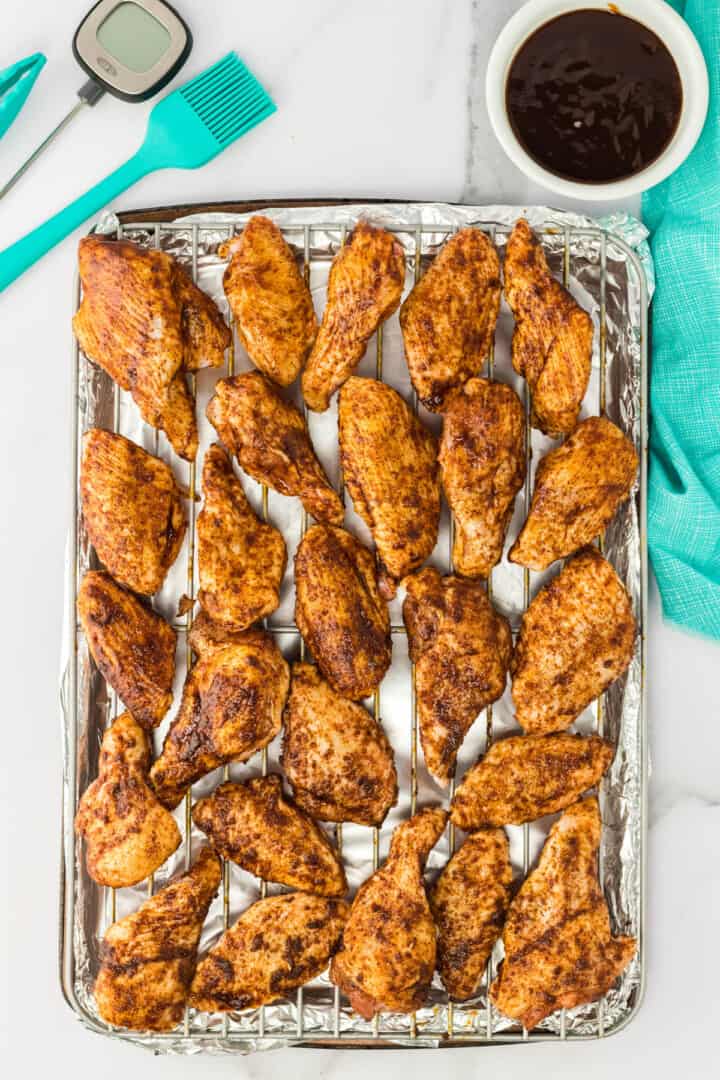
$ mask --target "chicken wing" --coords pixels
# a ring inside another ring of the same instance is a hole
[[[464,1001],[476,994],[492,949],[500,935],[511,897],[512,870],[507,839],[503,829],[481,829],[468,837],[447,863],[430,894],[430,905],[438,932],[438,971],[448,995],[455,1001]]]
[[[89,571],[83,578],[78,592],[77,609],[90,652],[100,672],[138,722],[150,730],[158,725],[172,703],[172,690],[175,666],[176,632],[161,616],[119,585],[105,571]]]
[[[151,595],[160,588],[181,547],[186,527],[181,494],[171,470],[166,464],[122,436],[93,427],[83,436],[80,490],[85,530],[100,560],[117,581],[140,594]]]
[[[200,935],[207,912],[220,883],[221,873],[220,860],[207,848],[201,851],[191,869],[171,881],[156,894],[145,901],[137,911],[112,924],[106,932],[101,948],[100,967],[94,989],[99,1014],[110,1024],[134,1030],[170,1031],[181,1022],[196,963]]]
[[[431,554],[437,539],[440,509],[440,489],[436,439],[423,426],[399,394],[392,388],[376,380],[351,377],[342,389],[339,400],[339,432],[341,461],[346,485],[356,510],[371,530],[382,566],[381,590],[386,597],[393,597],[397,580],[418,567]]]
[[[615,424],[603,417],[592,417],[582,421],[565,443],[545,456],[538,465],[532,502],[529,515],[508,557],[511,561],[537,571],[545,570],[554,561],[571,554],[603,532],[619,506],[629,496],[638,468],[638,457],[632,444]]]
[[[280,589],[287,558],[285,544],[281,533],[270,525],[259,520],[247,500],[242,485],[234,474],[229,458],[219,445],[214,444],[205,453],[202,478],[204,503],[197,520],[198,560],[200,584],[198,599],[202,607],[213,620],[223,627],[233,630],[242,630],[273,612],[278,607]]]
[[[185,379],[185,371],[207,366],[220,366],[224,361],[224,351],[231,343],[230,333],[213,301],[194,285],[180,265],[164,251],[143,248],[129,241],[90,236],[79,241],[79,264],[83,295],[72,325],[84,354],[99,365],[126,391],[130,391],[146,423],[165,431],[176,453],[191,461],[196,455],[198,435],[193,403]]]
[[[222,636],[216,629],[214,641],[209,635],[190,635],[193,648],[200,653],[199,659],[187,676],[179,709],[165,739],[161,754],[151,768],[151,781],[161,803],[171,808],[177,805],[187,789],[198,779],[222,764],[245,761],[271,741],[280,730],[283,708],[289,687],[289,668],[271,637],[261,631],[248,631]]]
[[[591,361],[593,326],[589,315],[551,274],[541,245],[525,220],[520,218],[508,239],[504,267],[505,294],[516,321],[512,345],[512,361],[514,369],[527,380],[532,396],[532,423],[547,435],[554,437],[573,432],[589,380]]]
[[[495,247],[480,229],[466,227],[450,238],[401,306],[400,319],[406,356],[412,382],[422,404],[431,411],[442,411],[449,391],[464,386],[467,380],[481,371],[490,349],[498,316],[501,292],[499,259]]]
[[[531,1029],[556,1010],[594,1001],[606,993],[630,962],[636,950],[636,940],[630,937],[612,935],[608,909],[597,878],[597,860],[601,831],[600,815],[596,798],[588,798],[566,810],[553,827],[542,851],[537,869],[527,878],[510,907],[503,935],[505,958],[489,996],[500,1011]]]
[[[335,691],[353,700],[369,696],[378,686],[390,664],[392,647],[388,612],[377,586],[375,562],[369,551],[350,534],[334,526],[317,525],[309,530],[299,544],[295,557],[295,578],[296,590],[295,621],[320,670]]]
[[[344,901],[295,892],[261,899],[245,910],[233,927],[225,932],[215,946],[200,960],[191,988],[190,1003],[194,1008],[210,1012],[236,1011],[259,1007],[286,996],[324,971],[331,957],[339,945],[349,906]]]
[[[127,711],[117,718],[103,736],[98,776],[88,787],[80,800],[75,820],[75,832],[85,838],[87,871],[91,878],[99,884],[117,888],[134,885],[148,877],[176,850],[182,839],[173,817],[158,801],[147,782],[151,758],[147,734]]]
[[[512,662],[512,693],[517,719],[526,732],[536,734],[559,731],[569,726],[593,700],[627,670],[634,652],[636,629],[630,598],[612,566],[593,548],[587,548],[570,560],[559,574],[539,592],[524,615]]]
[[[307,405],[314,411],[325,412],[333,394],[354,371],[365,353],[369,340],[379,327],[399,306],[405,279],[405,262],[403,248],[389,232],[360,220],[333,261],[329,274],[326,306],[319,331],[302,377],[302,392]]]
[[[348,700],[335,692],[312,664],[296,663],[292,669],[291,689],[284,716],[284,732],[281,762],[297,803],[312,816],[322,820],[380,826],[397,799],[397,779],[392,748],[380,724],[362,705]]]
[[[265,216],[256,215],[251,218],[240,235],[226,246],[232,258],[223,278],[224,289],[234,315],[240,339],[252,362],[267,376],[281,386],[288,386],[296,379],[315,340],[318,328],[310,290],[299,271],[295,255],[277,226]]]
[[[347,994],[353,1009],[366,1019],[383,1010],[406,1013],[413,1012],[424,1004],[435,968],[436,956],[436,930],[424,886],[423,871],[428,855],[444,830],[447,814],[439,808],[427,808],[397,827],[392,837],[389,854],[385,864],[362,885],[355,896],[345,928],[341,947],[331,963],[330,980]]]
[[[442,578],[434,568],[428,567],[405,580],[407,594],[403,606],[403,618],[407,629],[410,658],[416,664],[415,675],[420,736],[427,769],[440,784],[449,784],[458,750],[479,712],[502,695],[506,684],[512,646],[511,632],[507,620],[495,612],[482,584],[452,576]]]
[[[192,811],[193,821],[208,837],[214,849],[221,855],[258,877],[321,896],[342,896],[347,890],[345,874],[337,853],[320,827],[283,795],[281,776],[272,775],[250,779],[243,784],[225,783],[219,786],[212,795],[197,802]]]
[[[219,381],[207,409],[207,417],[216,429],[226,447],[235,455],[245,472],[256,480],[285,495],[299,497],[307,511],[318,520],[339,524],[343,520],[344,510],[339,497],[330,484],[314,452],[304,418],[294,405],[283,400],[267,379],[257,371],[246,373]]]
[[[525,823],[566,808],[597,783],[610,765],[614,755],[614,745],[596,735],[585,736],[564,734],[513,736],[493,744],[482,759],[466,772],[452,802],[451,819],[455,825],[467,831],[482,827]]]
[[[506,530],[513,512],[515,497],[525,481],[525,420],[523,407],[514,391],[507,385],[480,378],[473,378],[446,399],[439,456],[443,486],[455,523],[453,559],[455,572],[467,577],[488,577],[493,567],[501,558]]]

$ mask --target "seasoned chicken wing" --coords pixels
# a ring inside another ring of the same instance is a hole
[[[104,734],[100,753],[98,777],[90,784],[80,800],[75,820],[75,832],[85,839],[87,869],[91,878],[99,884],[116,888],[135,885],[153,873],[179,847],[181,836],[173,817],[158,801],[147,782],[151,758],[148,737],[129,712],[117,718]]]
[[[342,896],[347,890],[345,874],[337,853],[320,827],[283,795],[281,776],[272,774],[251,779],[242,784],[226,783],[219,786],[210,797],[199,800],[193,807],[192,816],[195,825],[206,833],[214,849],[220,854],[260,878],[323,896]]]
[[[362,705],[348,700],[335,692],[312,664],[296,663],[292,669],[291,689],[284,716],[284,732],[281,762],[297,803],[315,818],[336,822],[353,822],[364,825],[380,825],[397,799],[397,779],[392,748],[380,724]]]
[[[146,423],[165,431],[176,452],[190,461],[196,456],[198,435],[193,403],[185,379],[185,371],[224,363],[224,351],[231,342],[230,333],[213,301],[194,285],[180,265],[164,251],[143,248],[129,241],[90,236],[79,241],[79,264],[83,297],[72,324],[83,352],[100,366],[125,390],[130,391]]]
[[[403,618],[407,629],[410,658],[415,664],[417,702],[420,736],[427,769],[440,784],[449,784],[458,750],[472,724],[482,709],[499,698],[504,693],[512,648],[511,632],[506,619],[495,612],[481,583],[452,576],[442,578],[434,568],[429,567],[405,579],[407,594],[403,606]]]
[[[258,519],[247,500],[241,483],[234,474],[229,458],[219,445],[215,444],[207,450],[203,465],[202,483],[204,503],[197,520],[198,560],[200,584],[198,599],[202,607],[215,622],[229,630],[242,630],[273,612],[278,607],[280,588],[287,560],[285,544],[281,532]]]
[[[589,798],[570,807],[554,825],[545,844],[536,870],[527,878],[510,907],[503,935],[505,958],[489,995],[500,1011],[531,1029],[556,1010],[594,1001],[608,991],[636,953],[636,940],[628,936],[613,937],[607,905],[598,881],[597,860],[602,826],[596,798]]]
[[[403,248],[389,232],[360,220],[333,261],[329,274],[326,305],[319,332],[302,377],[302,393],[307,404],[313,411],[325,411],[333,394],[354,371],[365,353],[369,339],[399,305],[405,279],[405,262]]]
[[[207,407],[207,417],[216,429],[226,447],[235,455],[245,472],[256,480],[285,495],[299,497],[307,511],[318,520],[339,523],[343,520],[344,510],[339,497],[330,484],[314,452],[304,418],[294,405],[283,400],[267,379],[258,372],[246,372],[240,375],[220,380]]]
[[[371,530],[382,566],[381,590],[388,598],[394,595],[397,580],[418,567],[431,554],[437,539],[440,509],[440,489],[436,439],[420,422],[399,394],[392,388],[376,380],[353,377],[344,385],[339,398],[339,432],[341,461],[346,485],[357,511]]]
[[[602,533],[620,504],[628,497],[637,473],[638,457],[632,444],[615,424],[603,417],[592,417],[581,422],[566,442],[543,457],[536,471],[535,486],[529,515],[518,538],[509,553],[509,560],[537,571],[545,570],[552,562],[571,554]]]
[[[311,528],[300,542],[295,555],[295,576],[296,590],[295,621],[319,668],[334,690],[353,700],[369,696],[378,686],[390,664],[392,647],[388,612],[377,586],[375,562],[369,551],[348,532],[333,526],[318,525]]]
[[[234,315],[240,339],[253,363],[267,376],[281,386],[288,386],[296,379],[315,340],[318,328],[310,291],[299,270],[295,256],[278,227],[265,216],[255,215],[249,221],[240,235],[227,245],[231,260],[223,279],[224,289]]]
[[[283,708],[289,687],[289,668],[271,637],[261,631],[247,631],[223,636],[216,628],[213,635],[202,633],[190,637],[192,646],[201,656],[187,675],[180,706],[165,739],[161,754],[151,768],[151,781],[159,799],[168,807],[175,807],[188,788],[199,778],[222,764],[245,761],[271,741],[280,730]]]
[[[105,571],[89,571],[83,578],[78,592],[77,609],[90,652],[100,672],[138,722],[150,730],[158,725],[172,703],[172,690],[175,666],[176,632],[161,616],[117,583]]]
[[[191,989],[190,1003],[194,1008],[210,1012],[238,1011],[268,1004],[286,996],[324,971],[331,957],[339,945],[349,906],[344,901],[295,892],[261,899],[245,910],[232,928],[225,932],[214,947],[200,959]]]
[[[614,748],[612,744],[596,735],[586,736],[563,734],[513,736],[496,743],[489,749],[482,759],[466,772],[452,802],[451,819],[455,825],[467,831],[482,827],[525,823],[566,808],[574,802],[586,791],[597,784],[613,760]]]
[[[430,904],[438,932],[438,952],[437,967],[444,986],[451,999],[462,1002],[476,994],[492,949],[500,935],[511,897],[512,870],[507,839],[503,829],[481,829],[468,837],[446,865],[430,893]]]
[[[171,470],[166,464],[122,436],[93,427],[83,436],[80,490],[85,530],[100,559],[116,581],[141,594],[151,595],[160,588],[181,547],[186,527],[181,494]]]
[[[392,837],[389,854],[385,864],[362,885],[355,896],[343,934],[342,946],[331,963],[330,978],[349,997],[352,1008],[366,1019],[383,1010],[406,1013],[413,1012],[424,1004],[435,968],[436,956],[436,930],[424,886],[423,871],[428,855],[444,830],[447,814],[439,808],[427,808],[397,827]]]
[[[525,419],[522,405],[514,391],[507,385],[473,377],[459,390],[450,394],[445,403],[439,458],[443,486],[455,523],[453,559],[455,572],[467,577],[488,577],[493,567],[501,558],[506,530],[512,515],[516,496],[525,481]]]
[[[593,329],[590,317],[550,272],[542,246],[524,219],[519,219],[508,240],[504,266],[505,294],[516,321],[512,345],[512,361],[514,369],[527,380],[532,396],[532,423],[550,437],[556,437],[573,432],[590,376]]]
[[[170,1031],[181,1022],[196,964],[200,934],[211,902],[217,891],[221,876],[220,860],[207,848],[201,851],[190,870],[173,879],[157,893],[144,902],[138,910],[112,924],[107,931],[101,945],[100,966],[94,989],[99,1014],[110,1024],[134,1030]]]
[[[633,655],[636,629],[630,598],[612,566],[593,548],[587,548],[570,560],[556,577],[539,592],[524,615],[512,662],[512,694],[518,721],[527,733],[538,734],[561,730],[569,726],[593,700],[627,670]]]
[[[470,377],[479,374],[491,348],[499,310],[501,292],[499,259],[495,247],[480,229],[469,227],[461,230],[449,239],[402,305],[400,319],[408,366],[413,385],[422,404],[431,411],[442,411],[448,394],[452,389],[462,387]]]

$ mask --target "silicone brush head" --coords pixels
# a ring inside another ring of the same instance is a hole
[[[150,114],[148,132],[142,151],[163,157],[167,164],[177,167],[194,168],[204,164],[276,111],[276,106],[263,87],[233,51],[210,68],[157,103]]]

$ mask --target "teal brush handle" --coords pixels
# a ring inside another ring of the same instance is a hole
[[[158,166],[149,162],[141,149],[124,164],[54,216],[0,253],[0,291],[3,290],[46,253],[89,218],[96,214],[116,197]]]

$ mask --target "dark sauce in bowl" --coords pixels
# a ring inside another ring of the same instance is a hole
[[[609,182],[632,176],[656,160],[670,143],[677,128],[683,104],[682,83],[673,57],[655,33],[635,20],[611,11],[583,9],[557,17],[543,25],[524,42],[512,61],[506,85],[506,108],[514,133],[528,154],[541,166],[562,178],[591,183]]]

